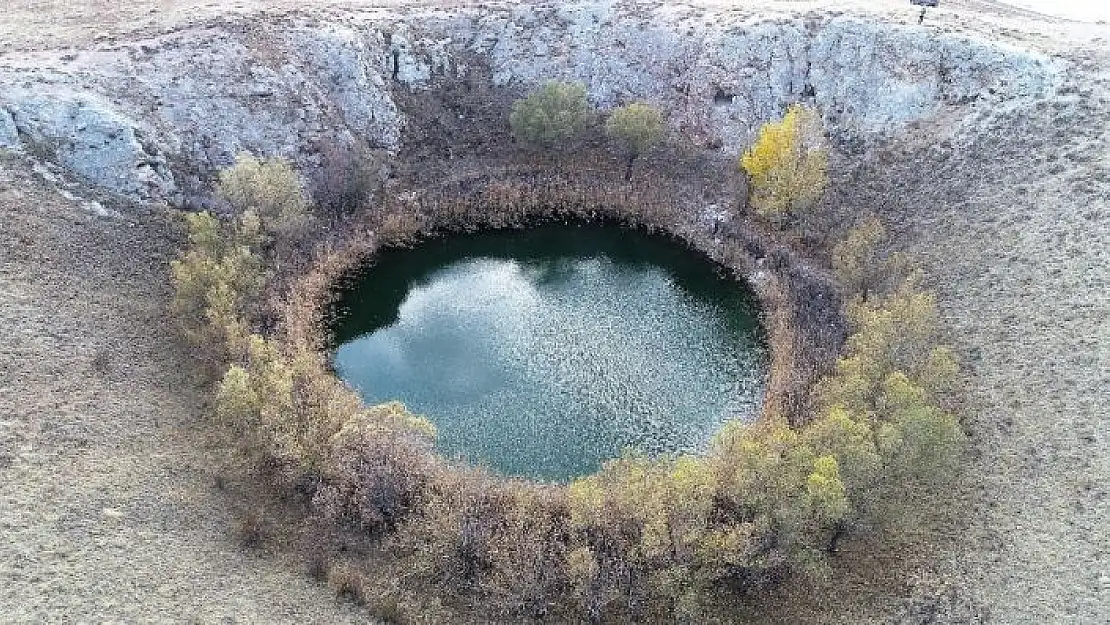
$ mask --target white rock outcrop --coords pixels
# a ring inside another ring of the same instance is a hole
[[[20,145],[17,128],[11,115],[5,108],[0,108],[0,148],[9,149],[17,149]]]
[[[350,11],[321,20],[302,17],[270,22],[227,21],[106,50],[89,51],[52,67],[0,65],[0,147],[34,142],[34,154],[51,157],[75,175],[101,188],[143,200],[173,196],[176,189],[201,189],[206,176],[231,162],[238,151],[289,157],[307,168],[316,164],[319,142],[362,143],[392,150],[401,148],[406,121],[402,93],[420,91],[427,95],[481,65],[504,94],[520,94],[549,79],[582,80],[595,103],[604,108],[635,100],[650,101],[666,111],[673,132],[733,154],[747,145],[758,126],[800,99],[818,105],[833,132],[865,136],[886,134],[948,106],[990,107],[1004,100],[1038,97],[1055,88],[1059,63],[1038,53],[914,25],[900,25],[847,15],[710,13],[676,4],[651,6],[628,2],[595,1],[552,5],[492,5],[477,8]]]
[[[176,189],[165,158],[159,150],[143,142],[150,131],[114,110],[109,104],[91,95],[62,92],[15,92],[7,95],[11,100],[8,107],[19,133],[25,136],[35,152],[54,159],[65,168],[107,190],[121,194],[145,199],[162,198]]]
[[[300,51],[301,79],[306,87],[319,90],[313,96],[316,101],[334,103],[347,130],[381,147],[394,148],[399,147],[402,122],[401,115],[391,96],[386,77],[386,68],[383,60],[386,43],[381,33],[376,31],[361,32],[350,28],[331,26],[324,29],[302,29],[289,34],[290,46]]]
[[[1040,54],[921,27],[892,24],[854,17],[798,16],[752,17],[706,21],[697,13],[664,6],[645,13],[608,2],[542,8],[522,7],[507,15],[481,19],[472,49],[489,56],[497,84],[530,86],[552,78],[584,81],[594,102],[606,108],[632,100],[650,100],[669,111],[673,126],[716,140],[732,151],[744,146],[761,123],[780,114],[791,103],[807,98],[820,108],[831,125],[864,133],[885,133],[935,112],[940,106],[984,98],[1033,96],[1053,87],[1057,75],[1050,60]]]

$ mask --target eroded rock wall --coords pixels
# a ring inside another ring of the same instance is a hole
[[[941,105],[1037,95],[1054,86],[1057,68],[1040,54],[915,26],[898,25],[849,16],[709,17],[696,10],[662,6],[647,13],[608,3],[547,9],[520,9],[512,14],[480,20],[473,48],[490,56],[496,82],[532,84],[551,78],[584,80],[597,104],[608,107],[634,100],[649,100],[667,109],[674,126],[718,142],[734,151],[746,145],[754,128],[803,98],[816,104],[832,126],[864,133],[884,133],[934,113]]]
[[[381,10],[290,18],[272,22],[229,21],[148,40],[63,57],[0,65],[0,147],[29,150],[97,187],[136,199],[178,201],[242,150],[291,158],[306,168],[315,165],[318,142],[362,143],[391,150],[400,148],[406,117],[397,103],[397,90],[434,90],[464,75],[469,65],[483,64],[497,87],[519,94],[548,79],[583,80],[596,104],[603,108],[643,99],[666,110],[672,130],[700,144],[733,153],[743,148],[761,123],[780,114],[789,103],[804,100],[819,106],[833,131],[861,136],[889,133],[948,106],[991,106],[999,100],[1036,97],[1054,88],[1060,64],[1040,54],[921,27],[889,24],[862,17],[816,14],[744,15],[737,13],[711,13],[675,4],[648,8],[633,3],[585,2],[546,7],[516,5],[454,10],[432,9],[396,14]]]

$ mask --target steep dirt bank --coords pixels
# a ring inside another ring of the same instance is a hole
[[[957,503],[970,526],[962,542],[945,553],[943,569],[969,590],[991,623],[1100,623],[1110,615],[1110,436],[1105,408],[1110,386],[1110,132],[1110,85],[1104,73],[1077,77],[1068,94],[1053,100],[994,112],[972,122],[993,130],[969,140],[955,140],[950,156],[922,145],[930,133],[907,145],[935,155],[919,171],[937,171],[925,176],[898,169],[917,189],[908,196],[930,197],[929,187],[952,187],[953,181],[940,181],[951,170],[975,168],[976,174],[960,194],[945,201],[898,207],[889,218],[901,224],[907,245],[926,263],[954,340],[962,348],[969,373],[968,423],[976,444],[968,481]],[[1110,67],[1106,55],[1096,61],[1100,68]]]
[[[964,364],[966,404],[962,414],[973,444],[960,484],[913,526],[892,533],[890,544],[871,554],[874,543],[850,542],[840,554],[831,583],[815,592],[786,592],[771,603],[792,606],[769,622],[846,622],[1018,624],[1057,623],[1104,624],[1110,611],[1110,440],[1104,407],[1110,382],[1110,270],[1110,149],[1108,57],[1096,55],[1085,72],[1072,77],[1059,97],[982,113],[962,122],[947,117],[924,123],[868,154],[841,179],[837,194],[846,205],[877,212],[891,227],[898,243],[924,265],[930,287],[937,289],[942,316]]]

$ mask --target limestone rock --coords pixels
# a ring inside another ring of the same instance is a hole
[[[441,87],[448,94],[472,90],[474,77],[488,74],[507,99],[551,79],[583,81],[593,102],[605,109],[637,100],[651,102],[665,111],[672,133],[732,155],[748,145],[755,129],[796,101],[807,101],[822,110],[831,133],[847,145],[899,131],[903,125],[935,115],[945,107],[992,108],[1051,92],[1059,76],[1059,62],[1038,53],[961,34],[843,14],[780,12],[709,12],[685,5],[586,0],[582,2],[343,12],[320,21],[307,17],[273,22],[230,19],[124,46],[90,52],[59,67],[0,68],[0,95],[24,136],[14,134],[0,106],[0,146],[20,144],[35,154],[56,154],[59,163],[99,187],[139,198],[201,193],[217,170],[231,163],[239,151],[287,157],[303,169],[318,165],[320,143],[359,144],[395,151],[401,147],[407,114],[423,115]],[[181,188],[177,194],[166,161],[174,162]]]
[[[1031,96],[1051,90],[1056,74],[1052,61],[1037,53],[932,30],[852,17],[796,15],[724,18],[709,22],[665,5],[646,15],[612,2],[585,2],[558,7],[522,6],[500,17],[481,19],[474,47],[490,56],[495,83],[530,88],[548,79],[579,80],[587,85],[592,101],[606,108],[632,100],[648,100],[669,111],[672,126],[735,151],[746,144],[752,132],[766,120],[781,114],[788,104],[807,99],[821,108],[831,126],[869,134],[887,133],[934,113],[940,105],[970,102],[978,98]]]
[[[318,90],[314,95],[322,102],[329,102],[335,105],[347,130],[379,147],[398,148],[403,119],[392,98],[384,76],[387,63],[386,42],[378,31],[362,32],[349,28],[332,26],[322,29],[308,29],[290,34],[291,45],[303,53],[300,60],[306,88]]]
[[[90,183],[114,192],[144,199],[161,198],[174,190],[175,184],[165,158],[153,144],[145,140],[149,132],[134,121],[114,110],[111,105],[94,95],[47,91],[4,94],[12,100],[7,104],[19,132],[26,136],[29,150],[57,163]]]
[[[17,149],[20,145],[17,128],[11,115],[5,108],[0,108],[0,148]]]

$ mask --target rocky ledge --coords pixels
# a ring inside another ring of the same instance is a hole
[[[597,105],[604,108],[635,100],[647,100],[666,111],[672,131],[705,148],[736,154],[762,122],[777,115],[792,101],[808,101],[820,107],[834,136],[854,140],[886,135],[947,109],[972,110],[1008,100],[1040,97],[1055,90],[1067,62],[1029,50],[914,24],[893,24],[862,15],[826,13],[748,15],[670,4],[647,7],[636,3],[588,2],[547,6],[497,5],[460,9],[330,11],[327,15],[295,14],[267,20],[226,18],[142,41],[101,45],[73,54],[40,54],[6,58],[0,65],[0,149],[21,150],[73,179],[132,200],[181,203],[239,151],[285,156],[308,168],[317,164],[320,140],[396,151],[402,147],[413,111],[406,110],[407,95],[481,86],[514,96],[548,79],[580,79]]]

